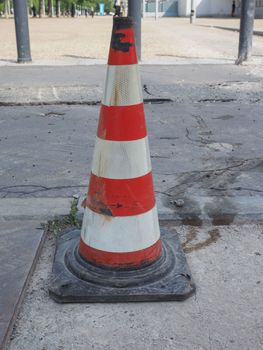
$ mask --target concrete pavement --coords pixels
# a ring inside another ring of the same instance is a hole
[[[29,288],[12,336],[8,350],[59,350],[114,350],[118,349],[133,350],[236,350],[243,349],[258,350],[263,348],[262,325],[263,321],[262,286],[263,251],[262,246],[262,227],[255,224],[242,226],[202,226],[201,228],[188,226],[175,226],[184,244],[191,270],[197,286],[196,295],[184,302],[101,304],[57,304],[49,298],[47,291],[47,281],[51,268],[54,249],[54,240],[47,240]]]
[[[33,273],[45,240],[45,233],[43,224],[58,215],[67,215],[70,210],[70,204],[73,199],[46,198],[36,199],[29,198],[25,199],[17,198],[1,199],[0,200],[0,262],[1,266],[0,279],[0,348],[4,349],[13,331],[13,326],[24,298],[28,284]]]
[[[56,305],[47,297],[47,275],[50,270],[54,248],[54,238],[50,237],[46,242],[35,274],[32,279],[9,345],[9,350],[38,349],[175,349],[260,349],[262,345],[262,244],[263,194],[262,182],[262,105],[263,97],[262,68],[254,66],[219,65],[141,66],[152,163],[160,217],[163,225],[169,225],[179,231],[198,289],[195,297],[182,304],[175,303],[66,306]],[[96,130],[105,71],[105,67],[28,67],[0,67],[0,147],[0,217],[3,222],[1,233],[6,236],[14,225],[19,228],[18,233],[23,234],[22,226],[28,222],[33,236],[36,225],[57,214],[68,213],[73,194],[83,195],[87,187]],[[25,291],[22,287],[16,297],[17,303]],[[183,208],[176,205],[177,199],[184,199]],[[29,256],[31,272],[36,259]],[[39,249],[37,244],[31,253]]]
[[[0,234],[1,253],[0,258],[1,267],[0,276],[0,284],[1,288],[0,297],[0,347],[3,349],[13,330],[13,326],[25,293],[26,288],[33,271],[33,266],[35,265],[43,244],[44,233],[40,227],[39,222],[32,220],[28,221],[20,221],[16,218],[10,222],[0,218],[0,223],[1,227]]]
[[[203,100],[208,102],[213,100],[217,101],[230,99],[236,102],[241,101],[255,101],[261,98],[263,73],[260,65],[256,65],[237,67],[231,62],[227,64],[190,64],[188,59],[188,65],[141,65],[141,70],[144,99],[148,101],[158,98],[166,98],[176,102],[197,102]],[[84,66],[29,66],[0,67],[1,78],[0,83],[0,106],[19,105],[78,104],[96,104],[101,100],[106,72],[106,67],[102,65]]]

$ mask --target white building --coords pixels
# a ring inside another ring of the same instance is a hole
[[[219,17],[230,16],[232,9],[232,0],[195,0],[196,12],[197,17],[208,16],[215,16]],[[178,14],[180,16],[186,16],[190,15],[191,7],[191,0],[177,0],[180,4],[179,8],[180,10]],[[236,1],[237,9],[239,4]]]
[[[232,8],[232,4],[233,0],[195,0],[196,8],[196,13],[197,17],[226,17],[231,15]],[[158,0],[159,16],[178,16],[182,17],[190,15],[191,7],[191,0]],[[156,0],[144,0],[145,6],[145,16],[153,16],[155,13]],[[263,0],[256,0],[256,17],[263,18]],[[240,4],[241,0],[236,0],[236,14],[239,15],[240,13]]]

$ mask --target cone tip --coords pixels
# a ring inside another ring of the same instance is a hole
[[[133,25],[133,19],[130,17],[114,17],[113,22],[113,26],[111,42],[108,63],[110,65],[124,65],[137,64],[138,62],[136,52],[134,32]]]
[[[133,18],[131,17],[114,17],[113,20],[113,28],[116,30],[121,29],[125,29],[132,28],[133,26]]]

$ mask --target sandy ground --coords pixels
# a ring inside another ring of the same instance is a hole
[[[156,22],[153,18],[143,19],[142,30],[142,38],[143,42],[142,53],[143,60],[149,60],[154,59],[158,61],[177,58],[188,58],[233,59],[237,56],[238,40],[239,33],[214,28],[210,26],[222,25],[231,27],[239,25],[239,19],[198,19],[196,26],[190,25],[188,18],[161,18]],[[88,18],[60,18],[30,19],[30,29],[32,57],[34,61],[41,60],[62,60],[66,62],[72,62],[82,59],[103,59],[107,57],[111,33],[112,17],[95,17],[94,19]],[[16,47],[14,25],[13,19],[0,19],[0,61],[16,61]],[[254,45],[253,54],[257,57],[263,57],[263,37],[254,36]],[[255,20],[255,28],[263,29],[263,20]]]

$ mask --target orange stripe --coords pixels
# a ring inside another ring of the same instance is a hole
[[[111,65],[123,65],[136,64],[138,63],[136,51],[135,42],[134,32],[132,28],[123,28],[117,29],[113,27],[111,45],[109,53],[108,64]]]
[[[101,106],[100,117],[97,133],[97,136],[104,140],[123,141],[130,141],[140,139],[146,137],[147,133],[144,112],[144,107],[143,103],[135,105],[129,106],[107,106],[103,105]]]
[[[97,265],[108,267],[123,268],[138,268],[149,264],[154,262],[160,257],[162,248],[160,239],[153,245],[145,249],[137,251],[121,253],[117,252],[107,252],[96,249],[89,246],[85,244],[81,238],[79,248],[79,253],[82,258]]]
[[[155,199],[153,185],[152,173],[151,172],[143,176],[131,179],[110,179],[99,177],[91,173],[89,188],[87,197],[83,204],[83,206],[88,208],[97,213],[115,217],[120,216],[131,216],[145,213],[153,208],[155,204]]]

